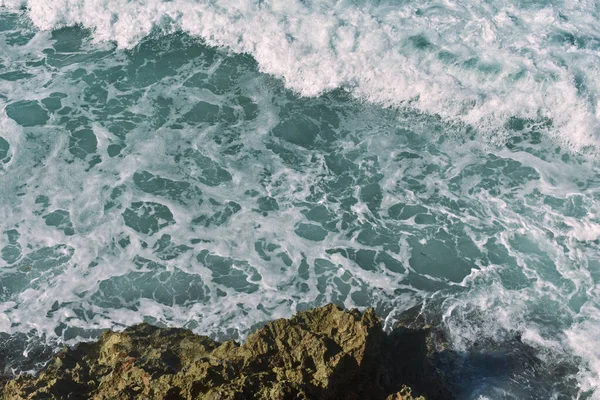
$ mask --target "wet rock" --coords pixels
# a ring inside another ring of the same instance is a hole
[[[404,328],[389,336],[382,331],[380,321],[371,308],[362,313],[355,310],[345,311],[333,305],[298,313],[292,318],[273,321],[248,337],[245,344],[240,345],[233,341],[219,343],[184,329],[160,328],[144,324],[133,326],[121,332],[105,332],[96,343],[82,343],[74,348],[61,351],[38,376],[20,376],[8,382],[4,390],[4,399],[151,399],[347,399],[402,400],[425,399],[414,395],[407,383],[424,393],[431,392],[427,399],[448,399],[451,395],[432,377],[422,375],[434,372],[428,359],[427,331]]]

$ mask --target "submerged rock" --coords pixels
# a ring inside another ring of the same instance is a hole
[[[380,321],[371,308],[361,314],[358,310],[344,311],[333,304],[301,313],[291,318],[272,321],[248,337],[243,346],[231,341],[220,343],[183,329],[160,328],[145,324],[136,325],[119,332],[105,332],[96,343],[82,343],[74,348],[61,351],[38,376],[22,375],[8,382],[4,389],[3,399],[168,399],[342,399],[407,400],[416,399],[407,384],[417,388],[430,399],[446,399],[452,397],[438,377],[428,353],[427,331],[402,328],[388,336],[382,331]]]

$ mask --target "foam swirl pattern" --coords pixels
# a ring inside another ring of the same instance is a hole
[[[48,30],[64,26],[80,25],[93,30],[95,39],[115,41],[120,47],[131,48],[158,27],[166,31],[181,30],[204,40],[210,44],[253,55],[262,71],[284,79],[286,86],[303,95],[313,96],[337,88],[345,88],[358,97],[384,105],[408,107],[440,116],[459,124],[473,125],[491,141],[502,144],[506,139],[504,127],[513,116],[545,131],[564,144],[578,150],[597,151],[600,111],[597,99],[600,89],[598,73],[600,43],[599,10],[595,1],[521,1],[489,0],[484,2],[464,1],[420,1],[412,2],[323,0],[319,1],[183,0],[164,1],[86,0],[1,0],[0,4],[10,8],[27,7],[29,16],[37,27]]]
[[[244,336],[259,323],[329,302],[351,307],[374,306],[390,328],[403,310],[419,305],[426,318],[441,324],[464,363],[459,371],[464,398],[594,399],[599,397],[600,171],[595,156],[598,139],[598,13],[594,2],[372,2],[118,1],[66,0],[49,2],[0,0],[0,129],[0,348],[2,369],[35,369],[34,361],[57,345],[96,337],[101,330],[143,322],[186,327],[219,339]]]

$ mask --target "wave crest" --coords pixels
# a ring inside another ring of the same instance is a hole
[[[576,151],[591,149],[596,153],[600,134],[600,106],[596,103],[600,92],[599,64],[600,32],[596,22],[599,16],[593,4],[584,2],[564,2],[560,9],[552,4],[497,1],[441,1],[433,3],[423,0],[392,5],[385,1],[235,0],[202,1],[188,0],[59,0],[51,2],[43,0],[0,0],[0,4],[10,8],[26,7],[33,22],[41,29],[49,30],[68,25],[80,25],[92,29],[98,41],[115,41],[122,49],[134,46],[157,26],[175,28],[204,39],[208,44],[227,47],[236,52],[249,53],[257,60],[263,72],[282,78],[287,86],[303,96],[316,96],[328,90],[342,88],[365,100],[392,107],[408,107],[476,128],[495,144],[503,144],[510,135],[511,117],[523,121],[522,126],[543,130],[560,143]]]

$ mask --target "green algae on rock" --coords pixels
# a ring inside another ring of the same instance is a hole
[[[410,331],[409,336],[388,336],[382,331],[380,321],[371,308],[362,313],[356,310],[345,311],[334,305],[327,306],[299,313],[292,318],[273,321],[249,336],[243,346],[231,341],[220,343],[183,329],[160,328],[145,324],[130,327],[121,332],[105,332],[96,343],[80,343],[75,348],[62,350],[38,376],[21,375],[6,384],[3,398],[7,400],[26,399],[165,399],[169,400],[190,399],[358,399],[414,400],[410,389],[405,383],[430,385],[428,399],[449,398],[441,385],[432,390],[431,380],[421,375],[432,372],[427,367],[423,331]],[[405,374],[409,382],[402,381]]]

